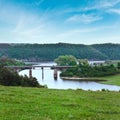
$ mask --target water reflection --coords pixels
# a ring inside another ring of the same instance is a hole
[[[49,87],[47,88],[56,89],[78,89],[91,90],[95,90],[93,91],[97,90],[106,89],[114,91],[119,91],[120,89],[120,87],[119,86],[109,85],[102,84],[95,82],[77,81],[62,80],[59,76],[60,72],[58,72],[58,77],[55,81],[54,78],[54,70],[52,70],[48,68],[44,68],[44,69],[39,68],[37,69],[32,70],[32,75],[37,78],[37,79],[41,85],[46,85]],[[24,70],[19,73],[23,75],[25,75],[23,74],[29,75],[29,70]],[[41,65],[54,65],[50,63],[45,64],[47,63]]]

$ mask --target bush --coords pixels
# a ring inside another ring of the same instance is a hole
[[[100,77],[112,75],[117,74],[119,72],[113,65],[101,66],[91,66],[88,64],[83,63],[85,64],[78,63],[80,64],[76,65],[76,67],[68,69],[67,70],[62,72],[60,75],[62,76],[66,76],[73,77],[71,76],[86,77]]]
[[[117,64],[118,69],[120,69],[120,62],[118,62],[118,66]]]
[[[26,76],[21,76],[16,72],[6,68],[0,67],[0,83],[1,85],[10,86],[21,86],[36,87],[40,87],[40,86],[36,78],[30,78]]]

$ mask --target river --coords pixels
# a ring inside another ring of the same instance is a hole
[[[52,70],[48,68],[44,68],[44,78],[42,78],[42,70],[40,68],[32,70],[32,73],[33,77],[36,77],[38,81],[41,85],[48,85],[46,86],[50,89],[76,89],[91,90],[95,91],[98,90],[106,89],[112,91],[118,91],[120,90],[120,86],[111,85],[107,85],[99,83],[99,82],[79,81],[63,80],[59,77],[60,71],[58,72],[58,76],[57,80],[54,80],[53,73],[54,75],[54,70]],[[39,65],[47,65],[45,66],[49,65],[47,66],[51,65],[51,66],[56,64],[52,62],[47,62],[49,63],[36,63]],[[24,70],[19,73],[21,75],[29,75],[29,70]]]

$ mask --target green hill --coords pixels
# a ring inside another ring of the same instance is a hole
[[[85,58],[91,60],[102,60],[113,59],[111,60],[118,59],[119,61],[120,57],[120,44],[109,44],[111,43],[103,44],[88,45],[78,44],[72,44],[62,43],[59,43],[55,44],[0,44],[0,57],[2,56],[6,56],[12,58],[27,60],[32,61],[51,61],[58,57],[58,56],[63,55],[72,55],[76,57],[76,58],[85,59]]]
[[[120,44],[112,44],[108,43],[110,44],[99,44],[93,45],[91,46],[100,52],[105,55],[110,59],[115,60],[120,59]]]

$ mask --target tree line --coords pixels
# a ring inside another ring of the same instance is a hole
[[[56,58],[61,55],[72,55],[76,57],[77,58],[81,59],[98,60],[107,60],[111,59],[112,60],[116,59],[119,60],[120,58],[120,44],[102,44],[90,45],[76,44],[58,43],[56,44],[14,44],[0,45],[0,57],[2,56],[6,56],[10,58],[14,58],[19,59],[31,61],[52,61]]]
[[[113,75],[119,73],[120,73],[120,62],[117,63],[117,67],[115,64],[113,64],[110,62],[106,64],[106,61],[105,63],[97,64],[93,64],[91,65],[89,64],[87,59],[76,59],[74,56],[70,55],[67,55],[63,56],[59,56],[56,60],[55,58],[55,63],[56,61],[57,65],[66,65],[73,66],[73,68],[69,68],[66,70],[61,72],[60,76],[71,77],[75,76],[80,77],[99,77]]]

